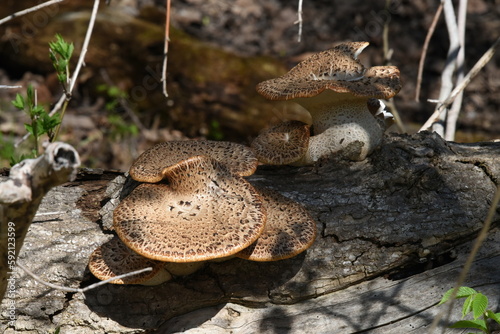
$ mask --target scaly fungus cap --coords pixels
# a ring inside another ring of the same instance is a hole
[[[277,165],[289,164],[302,158],[307,151],[309,143],[310,131],[310,126],[305,123],[298,121],[286,121],[264,130],[255,138],[251,144],[259,161],[266,164]]]
[[[97,248],[91,255],[89,261],[89,269],[94,276],[101,280],[106,280],[124,274],[150,267],[154,270],[112,281],[110,282],[114,284],[134,284],[153,285],[160,284],[168,280],[172,277],[163,269],[164,263],[159,261],[155,261],[144,257],[136,253],[123,244],[123,242],[117,237],[113,237],[112,239]]]
[[[240,176],[231,173],[225,165],[212,158],[204,156],[195,156],[165,169],[163,173],[169,184],[154,184],[144,183],[135,188],[117,207],[114,212],[114,226],[118,235],[126,245],[141,255],[152,259],[169,262],[187,262],[202,261],[231,255],[245,248],[255,241],[263,231],[265,223],[265,214],[260,196],[252,186]]]
[[[368,46],[369,42],[347,42],[336,46],[329,50],[314,54],[298,64],[283,76],[259,83],[256,88],[259,93],[270,100],[287,100],[297,98],[304,98],[316,96],[327,89],[340,93],[349,93],[361,97],[371,97],[381,99],[388,99],[398,93],[401,88],[398,68],[394,66],[377,66],[366,70],[357,58],[363,49]]]
[[[258,162],[251,149],[243,145],[231,142],[209,141],[199,141],[192,140],[188,141],[173,141],[157,144],[142,153],[133,163],[129,172],[131,177],[136,181],[154,183],[161,181],[163,179],[166,168],[175,164],[181,161],[197,155],[206,155],[211,157],[222,163],[226,164],[233,173],[243,176],[248,176],[254,173],[257,167]]]
[[[262,235],[258,238],[256,242],[236,254],[236,256],[245,259],[256,261],[274,261],[289,258],[297,255],[310,247],[314,242],[316,235],[316,224],[305,208],[298,203],[272,190],[263,188],[257,188],[263,199],[263,203],[267,213],[267,219],[266,226]]]

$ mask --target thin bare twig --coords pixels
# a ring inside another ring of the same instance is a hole
[[[392,56],[392,49],[389,44],[389,27],[390,19],[386,19],[384,23],[383,30],[383,45],[385,65],[390,65]],[[392,98],[385,103],[388,109],[392,114],[394,118],[396,125],[401,133],[406,133],[406,129],[402,121],[399,113]],[[386,0],[385,6],[385,10],[389,11],[389,7],[391,4],[391,0]]]
[[[20,85],[15,85],[13,86],[9,85],[0,85],[0,89],[11,89],[22,88],[22,86]]]
[[[459,288],[463,285],[468,274],[472,266],[474,260],[479,250],[487,236],[491,226],[494,217],[496,213],[497,207],[500,201],[500,188],[498,186],[493,200],[490,206],[487,216],[479,233],[474,243],[470,253],[466,261],[453,290],[452,294],[447,302],[449,306],[446,313],[448,319],[449,319],[452,311],[454,300]],[[444,310],[434,318],[429,333],[431,333],[436,329],[439,322],[445,314]],[[446,328],[443,328],[443,333]]]
[[[303,25],[303,20],[302,16],[303,10],[302,11],[303,5],[303,0],[299,0],[298,3],[298,8],[297,12],[298,18],[294,23],[299,25],[298,38],[298,43],[300,43],[301,42]]]
[[[439,100],[441,101],[448,97],[454,86],[453,78],[456,67],[456,62],[460,46],[458,35],[458,27],[455,13],[452,1],[450,0],[442,0],[443,4],[443,10],[448,33],[449,41],[450,42],[448,50],[446,62],[441,74],[441,87],[439,95]],[[447,109],[444,109],[439,115],[438,121],[432,125],[432,129],[441,136],[444,137],[445,123],[447,116]]]
[[[64,1],[65,0],[51,0],[21,11],[19,11],[6,17],[5,18],[0,20],[0,25],[1,25],[13,19],[18,17],[32,12],[51,5]]]
[[[448,107],[455,99],[458,94],[465,89],[465,88],[470,82],[489,61],[494,54],[496,49],[500,43],[500,36],[494,43],[483,55],[476,63],[473,67],[467,74],[461,82],[455,87],[446,100],[440,103],[434,112],[421,128],[419,131],[423,131],[428,129],[439,117],[440,113]]]
[[[460,0],[458,12],[458,35],[460,47],[458,53],[456,61],[456,82],[461,82],[465,75],[465,28],[466,24],[467,0]],[[461,91],[454,100],[450,109],[447,114],[446,123],[445,134],[444,136],[445,140],[451,141],[455,139],[456,126],[458,118],[462,105],[463,95],[463,91]]]
[[[170,20],[170,16],[171,0],[167,0],[166,5],[166,20],[165,31],[164,54],[162,71],[162,75],[161,79],[163,87],[163,93],[165,97],[168,97],[167,86],[167,72],[168,54],[168,50],[170,38],[169,36]]]
[[[77,80],[76,80],[79,74],[81,68],[84,62],[84,59],[87,52],[96,18],[100,0],[95,0],[92,12],[87,30],[80,54],[80,56],[72,76],[69,89],[69,96],[72,92]]]
[[[425,39],[419,63],[417,79],[415,101],[419,101],[420,97],[421,85],[424,65],[427,52],[430,40],[434,32],[443,8],[443,4],[441,1],[433,18],[432,22]]]
[[[393,50],[390,48],[389,43],[389,30],[390,16],[388,19],[384,21],[383,30],[383,45],[384,61],[385,65],[390,65],[390,61],[392,57]],[[391,4],[391,0],[386,0],[385,5],[385,10],[389,12],[389,7]]]
[[[120,275],[106,280],[95,283],[84,288],[71,288],[50,283],[45,281],[38,276],[32,272],[26,267],[20,263],[17,263],[16,266],[20,267],[24,271],[36,281],[51,288],[68,292],[82,293],[113,281],[135,275],[145,272],[152,271],[153,269],[152,267],[148,267],[143,269]]]

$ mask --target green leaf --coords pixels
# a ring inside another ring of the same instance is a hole
[[[67,76],[65,72],[63,71],[58,71],[57,77],[58,77],[59,82],[64,83],[67,81]]]
[[[39,117],[44,114],[46,114],[45,108],[43,106],[37,105],[32,108],[32,114],[35,116]]]
[[[474,297],[472,301],[472,308],[474,319],[476,319],[483,315],[486,311],[488,303],[488,297],[481,293],[477,293]]]
[[[464,303],[462,310],[462,318],[464,318],[468,313],[472,311],[472,303],[475,295],[471,295],[467,297]]]
[[[477,293],[474,289],[467,287],[459,287],[455,298],[464,298],[476,293]],[[446,302],[451,296],[454,289],[455,288],[452,288],[447,291],[443,296],[441,300],[438,305],[440,305]]]
[[[25,101],[22,95],[18,93],[16,96],[15,100],[12,101],[12,103],[16,108],[20,110],[24,110],[25,106]]]
[[[33,86],[30,83],[27,88],[27,103],[28,107],[30,107],[34,105],[35,98]]]
[[[28,130],[26,131],[32,135],[34,135],[33,130],[33,128],[31,124],[29,124],[25,123],[24,125],[26,130]]]
[[[55,127],[61,123],[58,114],[52,116],[48,115],[50,114],[44,113],[41,118],[40,121],[41,127],[42,129],[39,135],[46,133],[48,133],[54,129]]]
[[[51,52],[54,52],[54,58],[56,54],[66,61],[68,61],[71,57],[74,50],[74,46],[73,43],[70,43],[66,42],[60,34],[56,34],[55,36],[56,40],[55,42],[49,42],[49,45]]]
[[[491,319],[492,319],[498,323],[500,324],[500,313],[495,313],[490,310],[486,311],[486,316]]]
[[[74,50],[74,46],[73,43],[70,43],[68,48],[67,55],[66,59],[69,60],[71,57]]]
[[[484,320],[477,319],[479,320],[464,320],[458,321],[450,326],[448,327],[453,328],[472,328],[482,330],[483,332],[487,332],[487,328]]]

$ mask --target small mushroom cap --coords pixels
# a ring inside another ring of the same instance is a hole
[[[129,172],[131,177],[136,181],[154,183],[161,181],[164,177],[165,169],[181,161],[197,155],[206,155],[226,164],[233,173],[243,176],[248,176],[254,173],[257,167],[258,162],[251,149],[243,145],[231,142],[211,141],[171,141],[157,144],[142,153],[134,162],[131,167]]]
[[[255,243],[235,255],[238,257],[254,261],[274,261],[289,258],[297,255],[310,247],[314,242],[316,235],[316,224],[305,208],[300,204],[272,190],[263,188],[259,188],[268,217],[264,231]]]
[[[310,126],[305,123],[298,121],[288,121],[280,123],[261,132],[254,140],[251,145],[259,161],[266,164],[279,165],[289,164],[298,160],[306,154],[308,148],[310,135]]]
[[[257,85],[257,91],[266,98],[272,100],[287,100],[300,97],[313,97],[328,89],[340,93],[350,93],[356,96],[384,99],[390,98],[398,93],[401,88],[399,69],[393,66],[378,66],[366,70],[356,57],[369,44],[365,42],[352,42],[338,45],[329,50],[315,54],[301,62],[284,75],[280,77],[262,82]]]
[[[225,165],[214,159],[204,156],[195,156],[168,168],[163,172],[169,184],[154,184],[144,183],[135,188],[117,207],[114,212],[114,226],[117,233],[124,243],[139,254],[152,259],[168,262],[189,262],[202,261],[231,255],[245,248],[255,241],[263,231],[265,223],[265,214],[260,196],[254,188],[242,177],[231,173]]]
[[[150,267],[154,270],[112,281],[110,282],[114,284],[151,284],[153,279],[155,284],[160,284],[170,279],[168,275],[165,276],[163,272],[164,263],[146,258],[136,253],[127,247],[123,243],[119,238],[115,236],[110,240],[97,248],[91,255],[89,261],[89,269],[95,277],[101,280],[106,280],[124,274]]]

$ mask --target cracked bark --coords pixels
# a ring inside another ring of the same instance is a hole
[[[445,142],[435,134],[421,133],[414,135],[389,135],[380,149],[364,162],[321,161],[314,167],[278,167],[262,166],[249,180],[255,184],[272,188],[304,204],[318,223],[318,238],[310,250],[292,259],[268,263],[258,263],[235,259],[225,262],[208,264],[197,273],[154,287],[108,285],[85,293],[68,295],[36,284],[22,273],[18,273],[18,317],[15,329],[20,332],[41,333],[61,325],[61,332],[82,333],[133,333],[156,329],[157,333],[179,332],[229,333],[264,332],[302,333],[313,327],[324,333],[340,329],[347,334],[367,330],[383,333],[399,333],[428,326],[437,310],[435,303],[444,291],[452,286],[469,245],[485,218],[500,175],[500,143],[457,144]],[[113,191],[121,188],[119,180],[110,181],[116,174],[91,175],[51,192],[42,205],[42,211],[62,214],[41,218],[33,225],[19,259],[48,281],[73,287],[86,286],[95,281],[86,268],[87,258],[96,247],[112,236],[107,229]],[[477,261],[471,284],[480,284],[486,293],[499,288],[500,266],[499,234],[494,230],[482,256]],[[97,214],[104,204],[104,212]]]

